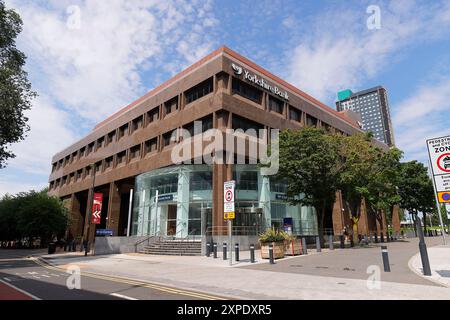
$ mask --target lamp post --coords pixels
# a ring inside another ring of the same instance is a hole
[[[87,229],[85,240],[85,255],[86,257],[88,253],[89,243],[89,238],[91,222],[92,217],[92,213],[94,201],[94,197],[95,179],[95,174],[96,176],[95,168],[95,164],[91,164],[90,167],[93,173],[92,186],[92,190],[89,208],[88,220],[88,224]]]

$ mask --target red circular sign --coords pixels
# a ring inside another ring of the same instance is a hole
[[[225,196],[226,201],[231,201],[233,199],[233,195],[231,190],[227,190]]]
[[[450,172],[450,153],[445,153],[441,155],[440,155],[437,160],[437,165],[439,168],[441,170],[445,172]],[[441,159],[445,156],[449,157],[448,158],[448,160],[446,159],[444,159],[444,166],[445,167],[441,166]]]

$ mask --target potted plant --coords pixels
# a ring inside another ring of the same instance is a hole
[[[285,242],[284,240],[285,246],[285,255],[298,255],[302,254],[302,244],[301,239],[296,237],[296,236],[288,234],[289,233],[284,232]]]
[[[274,259],[283,258],[285,253],[285,244],[284,246],[285,237],[284,232],[281,232],[272,228],[268,228],[265,232],[259,235],[259,241],[261,244],[261,256],[264,260],[269,258],[269,245],[272,244],[273,246],[273,255]]]

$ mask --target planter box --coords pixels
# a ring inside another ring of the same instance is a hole
[[[302,253],[302,246],[301,239],[296,239],[294,240],[285,242],[285,255],[301,255]]]
[[[273,244],[273,253],[274,259],[283,258],[285,255],[285,249],[284,242],[273,242],[271,243],[261,243],[261,257],[264,259],[269,259],[269,244]]]

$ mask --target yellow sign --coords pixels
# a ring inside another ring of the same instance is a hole
[[[225,213],[224,214],[224,219],[227,220],[235,219],[235,213],[233,212],[227,212]]]
[[[447,191],[443,192],[438,192],[438,199],[440,203],[450,203],[450,191]]]

